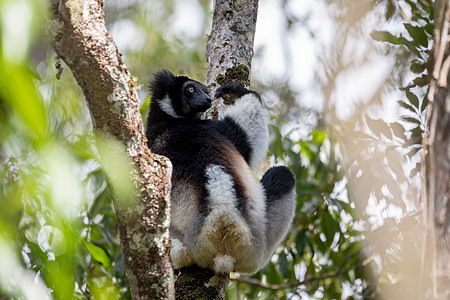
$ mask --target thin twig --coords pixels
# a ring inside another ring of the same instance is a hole
[[[316,281],[340,276],[352,270],[356,270],[365,266],[372,262],[376,258],[376,253],[374,253],[362,262],[362,263],[350,266],[344,269],[330,273],[324,273],[317,275],[313,275],[300,281],[290,282],[283,284],[271,284],[265,283],[257,279],[251,278],[246,276],[232,275],[230,277],[231,280],[239,283],[243,283],[258,286],[270,290],[275,291],[284,289],[288,289],[297,287],[301,285]]]

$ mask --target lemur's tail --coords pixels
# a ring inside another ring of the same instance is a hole
[[[288,231],[295,213],[296,199],[295,178],[290,169],[284,166],[277,166],[269,169],[260,180],[265,190],[266,196],[266,216],[267,222],[266,235],[266,239],[265,263],[270,258],[278,245],[284,238]]]

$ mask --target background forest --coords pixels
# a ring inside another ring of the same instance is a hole
[[[330,1],[260,0],[252,73],[252,87],[261,93],[270,118],[271,142],[267,164],[287,164],[297,177],[297,211],[289,236],[265,268],[251,277],[232,274],[227,299],[413,299],[421,285],[420,270],[421,241],[420,162],[422,135],[425,129],[426,89],[429,82],[427,62],[433,39],[434,2],[430,0]],[[82,94],[70,71],[56,55],[51,47],[52,23],[50,19],[52,2],[45,0],[0,0],[0,299],[71,299],[130,299],[130,293],[110,193],[105,179],[106,173],[121,173],[120,164],[100,160],[97,148],[108,146],[93,133],[91,119]],[[103,4],[107,26],[137,84],[144,117],[150,96],[146,85],[155,69],[164,68],[204,81],[206,76],[205,41],[211,27],[212,1],[108,0]]]

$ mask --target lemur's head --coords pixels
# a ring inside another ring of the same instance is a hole
[[[208,93],[207,88],[202,84],[185,76],[177,76],[165,68],[155,72],[150,86],[152,93],[152,101],[159,105],[162,111],[171,116],[177,118],[192,118],[199,117],[200,114],[210,108],[212,100]]]

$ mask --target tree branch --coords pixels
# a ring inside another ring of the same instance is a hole
[[[208,62],[207,85],[210,91],[214,93],[217,88],[223,84],[236,83],[249,87],[250,83],[251,65],[253,54],[253,49],[258,7],[259,0],[243,1],[217,0],[213,18],[211,34],[208,40],[206,48],[206,57]],[[232,101],[223,103],[221,99],[215,99],[213,108],[208,111],[208,117],[217,118],[220,113],[224,110],[225,106],[233,103]]]
[[[372,262],[376,256],[375,253],[368,258],[362,262],[358,264],[349,266],[349,267],[330,273],[324,273],[316,275],[310,276],[301,281],[290,282],[283,284],[272,284],[264,283],[257,279],[252,278],[245,276],[231,276],[230,279],[235,282],[258,286],[269,290],[276,291],[278,290],[294,288],[311,282],[340,276],[352,270],[356,270],[365,266]]]
[[[129,175],[134,188],[131,193],[121,193],[112,185],[112,194],[116,210],[119,230],[133,299],[170,299],[174,297],[172,271],[169,254],[170,244],[168,229],[170,212],[169,200],[170,186],[171,164],[166,158],[151,154],[147,146],[143,123],[139,111],[139,102],[132,77],[124,64],[115,44],[107,32],[103,16],[102,1],[94,0],[61,0],[53,19],[55,31],[53,45],[58,55],[70,68],[85,96],[96,132],[103,136],[112,137],[122,145],[133,168]],[[113,148],[100,151],[101,157],[117,150]],[[108,179],[111,187],[111,178]]]
[[[421,287],[419,297],[425,297],[430,298],[430,291],[434,299],[447,299],[450,295],[450,202],[448,198],[450,191],[450,137],[449,133],[450,123],[450,105],[449,76],[450,60],[449,56],[450,50],[449,44],[450,34],[450,1],[435,1],[436,14],[434,34],[435,40],[432,55],[429,60],[433,63],[430,72],[432,76],[427,97],[429,101],[426,114],[427,130],[422,142],[421,173],[422,186],[421,195],[423,206],[424,233],[421,262]]]

